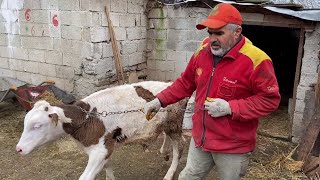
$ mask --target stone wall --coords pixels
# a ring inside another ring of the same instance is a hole
[[[59,87],[80,97],[87,95],[97,90],[113,84],[116,80],[115,68],[107,20],[104,9],[105,4],[108,7],[118,43],[121,53],[122,60],[126,72],[133,71],[137,71],[141,73],[146,69],[146,57],[145,59],[147,17],[145,12],[147,0],[109,0],[108,6],[106,0],[0,0],[1,7],[0,24],[0,76],[7,76],[16,78],[36,85],[45,80],[50,79],[54,80]]]

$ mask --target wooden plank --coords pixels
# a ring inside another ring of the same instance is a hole
[[[300,78],[302,61],[303,52],[305,39],[305,31],[304,29],[300,29],[299,41],[298,52],[296,67],[294,83],[293,96],[291,112],[289,112],[291,117],[289,123],[289,132],[288,139],[292,140],[292,128],[293,124],[294,112],[296,104],[296,102],[297,90]]]
[[[124,76],[122,63],[120,55],[120,53],[115,36],[115,34],[111,19],[110,18],[109,10],[108,9],[106,5],[105,7],[105,11],[107,18],[108,23],[108,27],[111,39],[112,47],[114,58],[116,70],[116,72],[118,80],[118,84],[124,84],[125,79]]]

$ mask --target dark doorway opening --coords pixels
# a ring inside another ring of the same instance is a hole
[[[277,78],[279,86],[281,97],[281,106],[288,106],[289,98],[293,97],[295,75],[296,71],[297,58],[298,54],[299,40],[300,29],[279,27],[262,26],[250,25],[243,25],[243,33],[247,38],[251,40],[253,44],[268,54],[272,60]]]

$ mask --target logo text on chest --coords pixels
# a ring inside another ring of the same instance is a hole
[[[237,80],[232,80],[234,81],[227,79],[229,78],[225,77],[224,76],[223,81],[226,82],[233,84],[236,84],[237,82]]]

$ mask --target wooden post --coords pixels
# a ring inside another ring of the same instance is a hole
[[[124,83],[125,79],[124,76],[122,63],[119,50],[116,39],[114,30],[110,17],[109,11],[107,6],[105,6],[105,11],[107,18],[108,22],[108,26],[109,32],[111,39],[112,47],[114,58],[116,70],[116,72],[118,80],[118,84],[125,84]],[[121,80],[121,83],[120,82]]]
[[[293,97],[291,109],[290,114],[289,128],[288,133],[289,133],[288,138],[291,142],[292,139],[292,129],[293,123],[294,111],[296,103],[297,88],[298,86],[301,72],[301,68],[303,52],[304,47],[305,35],[305,29],[300,29],[299,42],[298,51],[296,68],[294,84]]]

